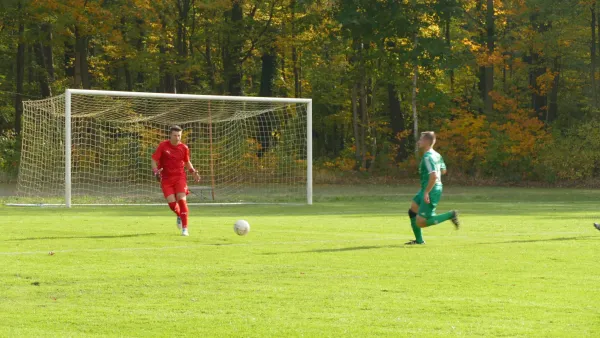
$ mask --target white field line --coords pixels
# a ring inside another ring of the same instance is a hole
[[[368,238],[341,240],[318,240],[296,241],[288,241],[259,243],[255,242],[247,243],[201,243],[190,245],[167,246],[157,247],[132,247],[110,248],[77,249],[55,250],[50,251],[54,253],[101,252],[119,252],[138,251],[188,249],[200,247],[244,247],[248,246],[257,247],[265,246],[294,245],[325,244],[333,244],[371,242],[396,241],[398,245],[404,244],[403,240],[408,240],[409,235],[402,237]],[[478,235],[477,238],[496,238],[500,242],[507,238],[531,236],[549,236],[572,235],[586,235],[586,232],[546,232],[544,233],[528,233],[504,235],[497,234],[493,235]],[[49,255],[49,251],[23,251],[21,252],[0,252],[0,256],[32,255],[41,254]],[[427,236],[427,238],[448,238],[448,236]],[[470,236],[462,236],[452,236],[452,238],[467,238]]]

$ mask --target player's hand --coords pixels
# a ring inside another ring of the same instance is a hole
[[[156,178],[158,182],[161,182],[162,177],[161,173],[163,169],[163,168],[159,169],[153,169],[153,174]]]
[[[201,177],[197,171],[193,173],[193,177],[195,182],[198,183],[201,181]]]
[[[430,198],[429,193],[425,192],[424,195],[424,201],[426,204],[430,204],[431,200],[430,202]]]

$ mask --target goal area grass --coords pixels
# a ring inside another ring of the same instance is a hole
[[[600,220],[600,191],[559,189],[491,188],[446,187],[438,211],[459,209],[463,226],[456,232],[450,222],[424,229],[425,246],[403,246],[413,237],[406,213],[416,186],[316,186],[314,206],[281,205],[197,206],[190,207],[190,237],[179,237],[174,216],[167,207],[140,206],[52,208],[6,207],[9,197],[0,201],[0,336],[45,337],[112,337],[133,336],[224,337],[228,336],[261,337],[419,336],[424,337],[470,336],[560,336],[569,337],[600,336],[600,234],[591,224]],[[233,223],[242,218],[251,224],[251,232],[242,238],[233,232]]]

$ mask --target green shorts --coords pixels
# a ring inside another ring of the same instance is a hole
[[[442,190],[443,190],[441,186],[435,186],[429,194],[430,199],[430,203],[428,204],[424,202],[423,197],[424,191],[420,190],[415,196],[413,200],[419,207],[418,211],[418,215],[426,219],[436,215],[436,209],[442,195]]]

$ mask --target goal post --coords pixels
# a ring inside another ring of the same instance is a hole
[[[23,204],[63,205],[67,207],[83,204],[107,205],[126,204],[162,204],[164,199],[159,186],[152,176],[150,166],[150,156],[161,141],[168,139],[168,132],[171,125],[183,126],[183,140],[190,148],[192,162],[203,178],[203,182],[197,185],[188,178],[191,194],[189,203],[303,203],[312,204],[312,99],[249,97],[132,92],[96,90],[66,89],[65,94],[47,99],[24,102],[22,149],[17,191]]]

